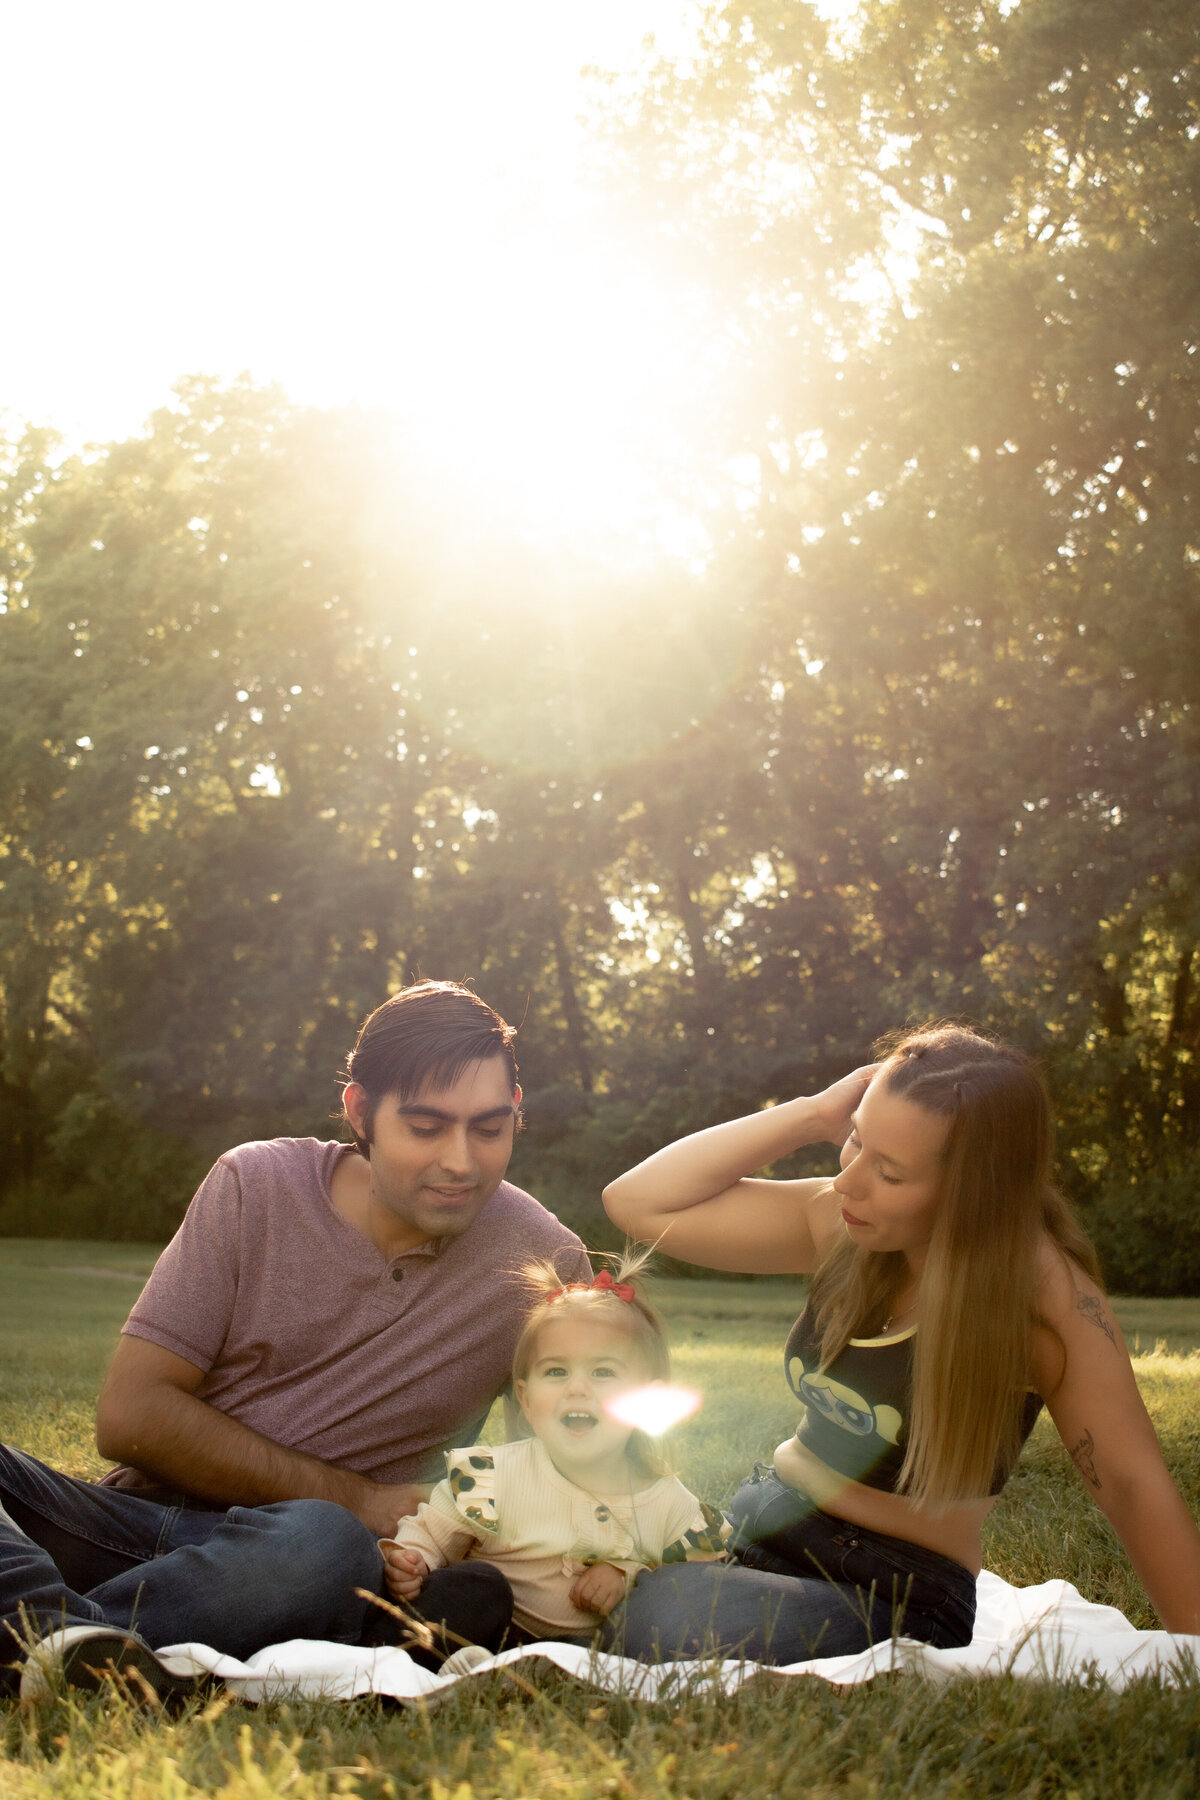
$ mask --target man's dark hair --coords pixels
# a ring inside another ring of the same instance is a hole
[[[346,1064],[349,1081],[359,1084],[367,1093],[366,1139],[350,1128],[357,1150],[367,1155],[376,1107],[388,1095],[407,1103],[425,1087],[450,1087],[472,1063],[499,1056],[504,1060],[510,1088],[516,1088],[517,1062],[512,1046],[517,1032],[473,991],[455,982],[421,981],[398,992],[372,1012],[362,1026]]]

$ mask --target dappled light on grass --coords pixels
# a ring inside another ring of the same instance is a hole
[[[608,1405],[605,1410],[618,1421],[653,1436],[660,1436],[699,1410],[703,1396],[692,1388],[656,1381],[644,1387],[629,1391]]]

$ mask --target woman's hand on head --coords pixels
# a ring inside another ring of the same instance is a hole
[[[852,1119],[868,1087],[883,1064],[863,1065],[812,1098],[813,1104],[819,1111],[827,1141],[841,1148],[852,1129]]]

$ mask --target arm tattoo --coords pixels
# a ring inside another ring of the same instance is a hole
[[[1080,1314],[1104,1333],[1115,1348],[1116,1340],[1113,1331],[1105,1315],[1104,1309],[1099,1299],[1092,1295],[1077,1292],[1076,1301],[1076,1309]]]
[[[1094,1438],[1090,1431],[1085,1431],[1078,1444],[1068,1452],[1083,1477],[1093,1489],[1099,1490],[1102,1485],[1093,1460],[1095,1445]]]

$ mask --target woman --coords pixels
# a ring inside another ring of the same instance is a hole
[[[860,1069],[815,1097],[795,1100],[677,1141],[618,1179],[604,1193],[609,1215],[630,1234],[703,1266],[750,1273],[815,1272],[807,1306],[786,1344],[787,1375],[805,1410],[797,1431],[738,1493],[732,1507],[738,1543],[732,1564],[665,1567],[642,1576],[623,1608],[626,1653],[649,1658],[733,1652],[776,1664],[855,1651],[897,1632],[948,1648],[971,1640],[983,1523],[1044,1403],[1083,1478],[1119,1535],[1166,1628],[1200,1634],[1200,1534],[1167,1471],[1087,1242],[1051,1183],[1052,1130],[1044,1085],[1027,1057],[965,1028],[942,1025],[906,1034],[881,1064]],[[764,1180],[752,1173],[807,1143],[842,1143],[836,1179]]]

